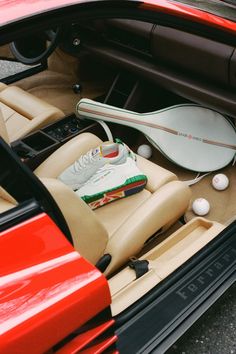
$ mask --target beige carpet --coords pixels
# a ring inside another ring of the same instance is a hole
[[[217,221],[226,225],[231,219],[235,218],[236,214],[236,167],[230,165],[220,171],[212,173],[208,176],[206,176],[203,180],[191,187],[193,194],[192,201],[197,198],[202,197],[208,200],[210,204],[211,208],[209,213],[207,214],[206,218]],[[228,188],[224,191],[218,191],[213,188],[211,184],[211,181],[214,175],[219,172],[226,174],[229,179],[230,183]],[[188,221],[192,219],[195,215],[190,208],[185,215],[185,220]]]
[[[98,97],[104,93],[106,89],[100,82],[88,82],[84,81],[80,83],[82,87],[82,94],[75,94],[72,89],[73,84],[77,82],[65,74],[46,70],[45,71],[30,77],[17,82],[17,86],[18,86],[34,95],[55,106],[63,111],[67,115],[71,113],[71,112],[75,112],[75,108],[78,101],[83,97],[91,98],[92,99]]]
[[[76,58],[64,53],[60,50],[56,50],[49,59],[48,64],[48,69],[30,77],[28,77],[19,81],[14,84],[53,105],[59,108],[67,115],[75,111],[76,103],[83,97],[94,99],[106,93],[110,84],[109,71],[105,77],[103,70],[97,64],[91,63],[92,69],[89,69],[89,65],[88,61],[84,59],[80,61]],[[81,94],[75,94],[72,88],[74,84],[80,84],[82,88]]]
[[[197,216],[191,211],[191,206],[193,201],[197,198],[201,197],[207,199],[211,206],[210,212],[205,216],[208,219],[222,223],[226,224],[232,219],[236,216],[236,166],[230,165],[219,171],[214,172],[204,178],[196,184],[190,187],[192,192],[192,197],[189,208],[185,215],[185,221],[188,221]],[[153,154],[150,160],[159,165],[171,171],[177,175],[180,180],[190,180],[196,177],[197,173],[184,169],[174,164],[167,159],[156,149],[152,147],[153,151]],[[211,184],[211,180],[216,173],[223,173],[227,175],[229,179],[230,183],[228,188],[224,191],[218,191],[213,188]],[[139,144],[145,143],[150,144],[144,137],[140,137]]]

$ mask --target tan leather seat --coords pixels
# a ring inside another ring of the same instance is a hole
[[[83,154],[100,144],[101,140],[93,134],[83,133],[68,142],[56,151],[35,170],[36,175],[40,177],[56,201],[66,219],[72,235],[75,248],[87,259],[95,264],[105,255],[111,255],[111,261],[104,274],[110,274],[123,264],[132,256],[136,255],[142,248],[146,240],[159,230],[167,228],[182,215],[188,206],[190,198],[190,190],[185,184],[179,181],[173,173],[141,157],[137,161],[139,167],[148,177],[147,187],[141,192],[127,198],[119,200],[93,211],[69,188],[57,179],[58,175]]]
[[[4,212],[16,206],[17,206],[17,204],[16,200],[9,195],[1,186],[0,189],[0,213]]]
[[[11,142],[24,136],[43,126],[53,122],[64,116],[64,113],[60,110],[53,106],[30,94],[19,88],[14,86],[8,86],[0,82],[0,107],[5,122],[7,133]]]
[[[115,202],[93,211],[68,187],[57,179],[61,172],[87,151],[99,145],[102,141],[93,134],[83,133],[68,142],[56,151],[34,171],[41,179],[59,206],[67,222],[72,235],[75,248],[88,260],[95,264],[106,254],[111,255],[111,261],[104,274],[109,274],[127,261],[129,257],[138,253],[147,239],[159,230],[167,228],[183,214],[188,205],[190,198],[190,190],[185,184],[179,181],[173,173],[141,157],[138,157],[138,167],[148,176],[148,182],[145,189],[141,192],[129,197]],[[4,190],[0,186],[0,212],[4,212],[17,205],[16,201]],[[8,142],[8,138],[0,107],[0,136]]]

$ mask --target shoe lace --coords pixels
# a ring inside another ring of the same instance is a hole
[[[85,168],[89,165],[93,163],[96,159],[96,154],[94,158],[93,153],[93,151],[91,150],[86,153],[86,154],[81,156],[79,159],[74,162],[74,171],[77,172]]]

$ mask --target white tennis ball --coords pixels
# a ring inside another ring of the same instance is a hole
[[[204,216],[204,215],[208,214],[208,213],[210,209],[210,205],[208,201],[206,199],[202,198],[196,198],[192,204],[192,209],[195,214],[200,216]]]
[[[152,155],[152,149],[149,145],[145,144],[143,144],[139,146],[137,150],[137,154],[147,159],[149,159]]]
[[[214,176],[212,180],[212,185],[215,189],[220,191],[224,190],[228,187],[229,183],[229,181],[228,177],[224,174],[218,174]]]

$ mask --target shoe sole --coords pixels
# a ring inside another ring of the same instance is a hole
[[[103,191],[93,195],[86,195],[81,197],[90,207],[91,209],[95,209],[105,205],[114,201],[118,199],[124,198],[130,196],[139,192],[144,188],[147,182],[147,177],[144,175],[137,175],[139,176],[132,177],[126,180],[124,184],[121,185],[106,191]]]

